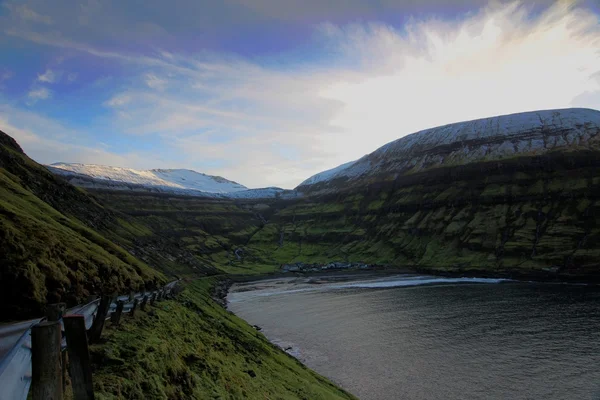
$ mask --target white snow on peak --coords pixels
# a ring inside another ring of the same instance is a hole
[[[153,188],[166,189],[192,190],[210,193],[217,193],[224,194],[248,190],[248,188],[235,182],[227,180],[221,177],[208,175],[191,170],[183,169],[164,169],[142,170],[98,165],[69,163],[55,163],[50,166],[53,172],[62,175],[82,175],[96,180],[137,185]]]
[[[488,139],[501,136],[508,138],[522,133],[537,132],[541,133],[545,129],[564,129],[581,130],[587,124],[600,125],[600,111],[589,109],[573,108],[571,109],[549,110],[519,113],[450,124],[417,132],[391,142],[378,149],[377,152],[396,151],[400,149],[407,149],[417,146],[424,148],[431,148],[437,146],[450,144],[463,141],[483,139]]]
[[[352,161],[343,164],[331,169],[324,171],[314,175],[302,182],[299,186],[310,185],[315,184],[319,182],[326,181],[331,179],[356,162]]]
[[[519,113],[450,124],[421,131],[403,137],[387,144],[355,161],[315,175],[303,182],[299,186],[310,185],[321,182],[329,182],[338,178],[352,179],[368,174],[382,172],[404,173],[417,171],[446,164],[456,165],[487,160],[496,160],[521,154],[540,154],[558,147],[571,146],[587,146],[592,138],[600,134],[600,111],[590,109],[572,108],[571,109],[549,110]]]

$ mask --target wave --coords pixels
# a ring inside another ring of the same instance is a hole
[[[452,284],[495,284],[511,280],[507,279],[481,278],[469,278],[465,277],[453,278],[449,278],[429,276],[422,276],[407,275],[403,276],[399,276],[357,281],[351,281],[343,283],[321,283],[317,285],[306,281],[299,283],[288,284],[288,287],[275,287],[259,288],[237,292],[229,293],[228,297],[228,301],[233,303],[238,302],[251,297],[265,297],[277,295],[291,294],[303,292],[317,292],[346,289],[372,289],[385,288],[404,287],[441,284],[445,285]]]
[[[333,285],[328,287],[335,289],[356,288],[381,288],[402,287],[409,286],[430,285],[442,283],[470,283],[493,284],[509,281],[508,279],[492,278],[446,278],[428,277],[418,276],[420,277],[415,277],[381,281],[374,281],[356,282],[339,285]]]

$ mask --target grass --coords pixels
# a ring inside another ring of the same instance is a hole
[[[95,365],[94,380],[96,399],[243,399],[304,399],[317,400],[350,399],[354,398],[270,343],[262,334],[239,318],[225,310],[210,298],[211,287],[216,283],[216,278],[207,278],[191,282],[177,300],[163,301],[149,312],[139,312],[134,319],[125,319],[123,326],[108,328],[104,334],[106,343],[92,346],[91,353]]]
[[[127,292],[131,290],[141,289],[150,284],[158,284],[167,280],[163,275],[135,258],[123,249],[73,217],[59,212],[21,185],[18,177],[0,168],[0,248],[2,255],[1,303],[0,310],[4,318],[21,318],[40,314],[46,303],[63,301],[72,305],[83,301],[90,294],[101,291],[112,292]]]

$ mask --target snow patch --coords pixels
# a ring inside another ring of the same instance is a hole
[[[98,180],[114,182],[166,189],[194,190],[209,193],[217,193],[224,194],[248,190],[248,188],[238,183],[227,180],[221,177],[208,175],[191,170],[183,169],[167,169],[137,170],[133,169],[98,165],[79,164],[59,163],[55,163],[50,166],[54,173],[67,176],[77,174]]]

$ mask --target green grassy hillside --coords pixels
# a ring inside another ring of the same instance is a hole
[[[166,275],[200,276],[219,272],[217,266],[225,266],[236,250],[247,244],[251,236],[264,225],[263,207],[254,205],[245,208],[233,203],[191,203],[185,198],[132,199],[128,215],[103,205],[115,203],[114,198],[101,201],[84,190],[77,189],[28,158],[10,137],[0,132],[0,314],[4,320],[17,319],[42,315],[46,303],[63,302],[72,305],[83,302],[89,294],[110,293],[125,293],[164,284],[171,278]],[[155,398],[175,399],[238,398],[309,399],[348,399],[352,397],[268,342],[264,336],[210,299],[210,291],[217,279],[205,278],[194,283],[175,301],[162,302],[149,313],[139,311],[137,316],[120,327],[104,331],[107,341],[93,347],[95,391],[98,398],[138,399]],[[126,195],[118,204],[125,210],[129,199]]]
[[[579,151],[526,158],[432,170],[366,186],[356,187],[327,196],[309,197],[278,212],[248,243],[249,248],[261,253],[265,261],[275,264],[297,261],[322,262],[341,260],[413,267],[434,272],[464,272],[484,274],[569,279],[600,279],[600,153],[590,151]]]
[[[161,302],[150,313],[138,312],[134,320],[128,319],[121,327],[108,329],[105,333],[106,344],[92,346],[92,356],[97,368],[94,375],[96,397],[100,399],[145,399],[150,398],[173,399],[293,399],[319,400],[350,399],[354,398],[268,342],[261,333],[221,307],[210,298],[210,290],[216,278],[206,278],[190,284],[177,300]]]
[[[177,237],[186,249],[204,264],[229,273],[262,273],[278,270],[281,264],[295,262],[324,263],[332,261],[346,261],[408,267],[431,272],[480,274],[549,279],[598,279],[600,275],[600,220],[600,152],[579,150],[570,152],[555,152],[535,157],[521,157],[502,161],[441,168],[345,189],[331,195],[309,196],[299,200],[237,201],[119,192],[97,192],[98,199],[113,206],[153,232]]]
[[[56,178],[45,169],[27,157],[10,137],[0,132],[0,263],[2,267],[0,274],[0,315],[5,319],[20,319],[41,314],[46,303],[63,302],[74,304],[81,302],[89,295],[101,292],[121,292],[155,286],[168,281],[165,276],[134,257],[101,233],[116,226],[116,215],[106,209],[82,191]]]
[[[290,203],[272,200],[235,200],[215,199],[152,193],[121,191],[93,191],[94,195],[105,204],[109,204],[130,218],[136,225],[143,226],[148,233],[137,238],[138,242],[151,241],[157,236],[168,237],[177,242],[181,249],[192,255],[202,269],[245,274],[253,274],[274,271],[275,267],[272,262],[266,262],[261,252],[247,246],[254,235],[261,231],[279,207],[286,207]]]

